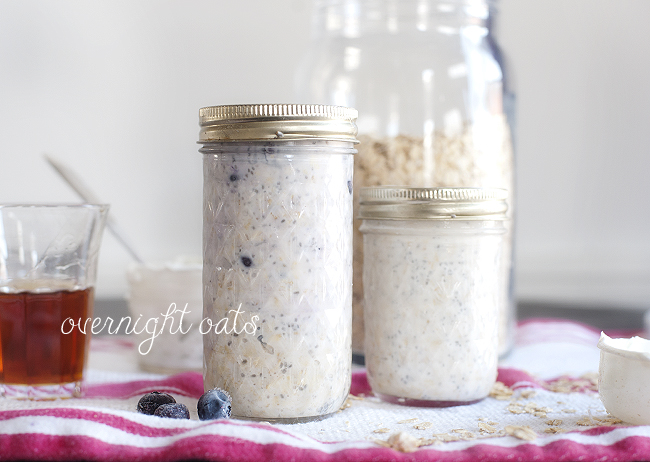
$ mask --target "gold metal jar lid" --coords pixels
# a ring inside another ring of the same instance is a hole
[[[361,187],[360,196],[359,218],[366,219],[393,219],[397,220],[412,219],[505,219],[507,208],[507,190],[493,188],[414,188],[398,186]]]
[[[205,107],[200,109],[199,114],[201,128],[199,142],[208,142],[253,141],[257,140],[278,141],[311,139],[356,142],[357,129],[356,125],[357,113],[355,109],[337,106],[288,104],[254,104],[252,105],[232,105]]]

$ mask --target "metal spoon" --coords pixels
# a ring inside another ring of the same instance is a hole
[[[67,183],[85,202],[93,204],[99,204],[103,203],[97,197],[90,189],[70,168],[59,161],[54,159],[48,154],[43,155],[48,162]],[[137,262],[143,263],[143,261],[134,250],[125,237],[123,232],[118,226],[112,215],[109,213],[106,224],[108,229],[112,232],[114,236],[120,243]]]

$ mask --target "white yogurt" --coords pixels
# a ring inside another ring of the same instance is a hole
[[[233,396],[233,416],[270,420],[300,420],[331,414],[339,409],[349,392],[351,371],[352,173],[352,143],[305,141],[263,145],[238,143],[208,144],[201,151],[204,156],[204,315],[215,325],[225,318],[233,329],[236,315],[239,333],[223,331],[204,335],[204,382],[206,390],[217,386],[226,390]]]
[[[600,398],[607,411],[612,415],[628,423],[639,425],[650,425],[650,392],[647,385],[650,381],[650,340],[637,337],[612,339],[602,332],[597,346],[600,350],[599,376],[598,385]]]

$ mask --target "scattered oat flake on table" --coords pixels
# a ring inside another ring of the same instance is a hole
[[[448,433],[443,433],[441,434],[435,434],[433,435],[434,439],[440,442],[453,442],[461,440],[460,436],[456,435],[452,435]]]
[[[553,426],[554,427],[550,427],[544,430],[545,433],[554,434],[563,433],[567,430],[562,429],[561,427]]]
[[[390,432],[390,429],[386,428],[380,428],[375,430],[374,429],[373,433],[386,433]]]
[[[525,405],[513,401],[508,405],[506,409],[510,412],[514,414],[522,414],[527,413],[533,415],[537,417],[546,418],[548,412],[552,412],[552,409],[544,406],[540,406],[534,402],[530,402]]]
[[[511,389],[501,382],[497,381],[493,386],[489,394],[489,396],[498,400],[507,400],[511,398],[514,393],[512,389]]]
[[[598,373],[587,373],[578,378],[563,377],[543,384],[545,388],[551,391],[559,393],[588,392],[598,392]]]
[[[584,416],[584,417],[577,421],[577,425],[584,426],[595,426],[596,424],[592,422],[592,421],[591,417],[588,416]]]
[[[528,399],[533,397],[537,394],[536,390],[532,389],[525,389],[527,390],[523,390],[519,393],[519,397],[521,398]]]
[[[523,405],[520,404],[515,402],[511,402],[507,407],[506,409],[510,412],[514,414],[522,414],[526,413],[526,411],[523,406]]]
[[[611,416],[605,418],[601,418],[590,416],[584,416],[579,420],[577,421],[577,425],[584,426],[607,426],[621,424],[624,422],[622,420]]]
[[[551,412],[552,410],[553,409],[547,407],[541,406],[534,402],[529,402],[524,406],[524,410],[528,413],[533,414],[533,413],[546,412]]]
[[[511,436],[524,440],[531,441],[537,438],[537,434],[528,426],[519,426],[509,425],[505,427],[506,433]]]
[[[556,419],[552,419],[545,422],[545,423],[550,426],[558,426],[562,424],[562,420]]]
[[[455,429],[451,432],[459,434],[460,438],[464,440],[472,439],[476,438],[475,434],[467,430],[463,429]]]
[[[352,406],[352,402],[355,401],[363,400],[365,398],[349,394],[344,402],[340,408],[339,411],[346,409]]]
[[[419,438],[419,445],[420,447],[424,446],[435,445],[439,445],[443,443],[442,441],[436,438],[430,439],[421,438],[420,440]]]
[[[434,425],[430,422],[422,422],[413,426],[413,428],[420,430],[425,430],[430,428]]]
[[[604,418],[594,418],[598,423],[600,425],[604,426],[620,424],[625,423],[620,419],[611,416],[610,417]]]
[[[562,409],[563,414],[564,413],[567,413],[572,414],[577,412],[577,410],[573,409]]]
[[[420,441],[414,437],[408,434],[403,432],[399,432],[394,434],[390,436],[386,442],[388,446],[398,451],[403,452],[413,452],[417,450],[420,444]]]
[[[495,422],[492,420],[490,420],[486,417],[479,417],[478,420],[480,422],[484,422],[488,424],[489,425],[496,426],[494,425],[499,425],[499,422]]]
[[[407,419],[398,421],[397,423],[399,424],[403,424],[415,422],[419,420],[418,418],[410,418],[412,419]]]
[[[479,422],[478,425],[480,432],[485,433],[492,434],[497,432],[497,429],[491,425],[487,423],[483,422]]]

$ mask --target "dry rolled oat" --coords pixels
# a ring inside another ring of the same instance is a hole
[[[461,440],[460,436],[456,435],[452,435],[447,433],[444,433],[440,434],[433,434],[434,440],[441,442],[452,442]]]
[[[424,430],[432,427],[434,425],[430,422],[422,422],[415,425],[414,424],[414,428],[420,430]]]
[[[467,440],[476,438],[475,434],[467,430],[463,429],[455,429],[451,432],[459,434],[460,438],[460,439]]]
[[[341,406],[338,412],[342,411],[352,406],[353,401],[363,400],[363,398],[350,394],[348,394],[347,398]]]
[[[578,425],[583,426],[606,426],[615,425],[623,423],[623,420],[610,416],[605,418],[601,418],[590,416],[583,416],[577,423]]]
[[[402,424],[415,422],[420,419],[417,418],[413,418],[409,419],[401,420],[396,423],[401,424]]]
[[[511,402],[507,407],[506,409],[510,412],[514,414],[522,414],[526,413],[526,410],[525,410],[523,405],[520,404],[515,402]]]
[[[533,397],[537,394],[536,390],[532,389],[525,389],[527,390],[522,390],[519,395],[519,397],[526,399],[532,398]]]
[[[489,396],[498,400],[507,400],[511,398],[514,393],[512,389],[511,389],[501,382],[497,381],[490,392]]]
[[[565,432],[565,430],[559,427],[555,426],[551,427],[550,427],[544,430],[545,433],[554,434],[561,433]]]
[[[487,423],[483,422],[479,422],[478,425],[479,429],[481,433],[485,433],[492,434],[497,432],[497,429],[491,425]]]
[[[598,391],[598,373],[587,373],[578,378],[563,377],[543,384],[545,388],[553,392],[562,393],[585,392],[585,391],[594,392]]]
[[[417,450],[420,444],[420,441],[414,437],[408,434],[403,432],[399,432],[390,436],[387,441],[388,445],[392,448],[401,452],[413,452]]]
[[[595,426],[595,423],[593,423],[591,417],[587,416],[584,417],[577,421],[577,425],[584,426]]]
[[[419,441],[419,447],[433,445],[438,445],[443,443],[442,441],[436,438],[429,439],[421,438]]]
[[[599,425],[603,425],[606,426],[620,424],[624,422],[620,419],[613,417],[608,417],[606,418],[593,418],[597,421],[598,421]]]
[[[528,426],[519,426],[509,425],[505,427],[506,433],[511,436],[524,440],[531,441],[537,438],[537,434]]]
[[[546,418],[548,412],[552,412],[551,408],[540,406],[533,402],[530,402],[524,405],[513,401],[508,405],[506,409],[510,412],[514,414],[522,414],[527,413],[533,415],[537,417]]]

